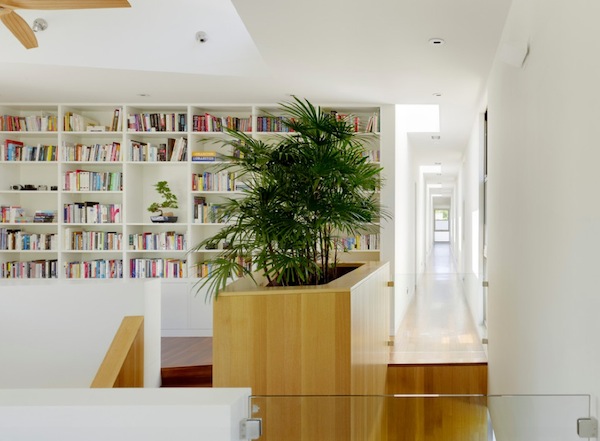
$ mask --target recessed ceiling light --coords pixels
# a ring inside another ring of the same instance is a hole
[[[138,96],[143,97],[150,97],[150,94],[144,93],[139,93]]]
[[[440,140],[441,136],[440,138],[440,135],[432,135],[431,138],[433,140]]]
[[[438,92],[431,94],[435,97],[441,97],[442,95],[442,93],[441,92]]]
[[[430,40],[429,38],[429,43],[434,46],[440,46],[444,44],[445,44],[445,40],[440,38],[431,38]]]
[[[206,32],[202,31],[198,31],[196,34],[196,41],[199,43],[206,43],[208,39],[208,36]]]

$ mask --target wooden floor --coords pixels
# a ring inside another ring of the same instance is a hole
[[[212,337],[162,337],[161,342],[161,367],[166,368],[172,367],[195,366],[205,366],[212,365]]]
[[[390,365],[457,364],[476,364],[487,363],[487,357],[467,305],[448,244],[441,243],[434,246],[425,273],[419,282],[417,292],[397,333],[390,354]],[[162,337],[162,367],[189,366],[204,366],[212,364],[212,339],[208,337]]]
[[[438,243],[433,247],[425,272],[419,281],[416,294],[394,339],[394,343],[390,355],[390,364],[444,364],[467,363],[487,363],[487,356],[465,299],[461,278],[457,274],[449,243]]]

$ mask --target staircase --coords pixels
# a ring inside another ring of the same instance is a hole
[[[208,337],[162,337],[161,342],[162,346],[161,350],[162,354],[161,369],[162,387],[212,387],[212,338]]]
[[[212,387],[212,365],[201,365],[199,366],[165,367],[161,369],[162,387]]]

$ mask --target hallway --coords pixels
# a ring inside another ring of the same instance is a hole
[[[487,357],[463,294],[461,277],[457,274],[449,243],[440,242],[435,244],[429,257],[425,272],[419,280],[415,297],[411,303],[396,335],[390,357],[390,365],[422,364],[487,363]]]

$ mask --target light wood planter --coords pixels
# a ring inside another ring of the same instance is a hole
[[[280,396],[265,403],[265,427],[268,437],[277,432],[277,439],[376,439],[380,429],[381,406],[366,405],[367,399],[340,399],[284,398],[286,396],[327,395],[384,395],[388,357],[390,289],[388,285],[389,263],[369,262],[327,285],[292,288],[256,287],[252,281],[239,280],[220,293],[214,305],[213,358],[213,387],[251,387],[253,395]]]

